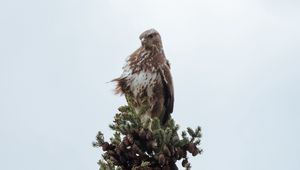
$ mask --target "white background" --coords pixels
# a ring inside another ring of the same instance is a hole
[[[113,94],[114,85],[107,82],[121,74],[125,58],[141,45],[138,38],[140,33],[149,28],[156,28],[161,34],[166,54],[171,63],[175,89],[175,106],[173,116],[182,128],[201,126],[203,130],[202,148],[204,149],[203,155],[191,159],[193,170],[300,170],[300,164],[300,42],[300,2],[295,0],[203,0],[198,1],[156,0],[50,0],[46,1],[30,0],[25,1],[17,0],[8,1],[2,0],[0,4],[0,164],[0,170],[94,170],[99,168],[96,163],[101,157],[101,150],[91,147],[98,130],[103,131],[108,139],[112,133],[108,127],[117,111],[118,106],[125,104],[124,98]]]

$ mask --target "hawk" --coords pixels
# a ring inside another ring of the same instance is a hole
[[[173,111],[174,97],[174,92],[171,73],[170,72],[170,65],[165,56],[161,39],[159,32],[154,29],[150,29],[143,32],[139,37],[141,41],[141,46],[129,56],[123,69],[123,73],[120,77],[113,80],[117,84],[115,90],[116,94],[125,94],[127,101],[141,117],[142,122],[158,117],[163,125],[165,124],[170,117],[170,115]]]

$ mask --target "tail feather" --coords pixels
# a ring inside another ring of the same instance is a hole
[[[127,88],[127,83],[125,78],[117,78],[112,80],[111,81],[111,82],[115,82],[117,83],[116,86],[115,91],[114,89],[115,94],[124,94]]]

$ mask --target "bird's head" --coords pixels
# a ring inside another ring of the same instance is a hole
[[[139,37],[141,41],[142,46],[147,49],[152,49],[154,48],[158,50],[162,50],[163,47],[162,46],[161,38],[159,32],[154,29],[150,29],[145,31],[139,36]]]

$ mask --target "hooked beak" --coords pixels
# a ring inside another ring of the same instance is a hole
[[[141,42],[143,46],[146,42],[145,38],[141,38]]]

